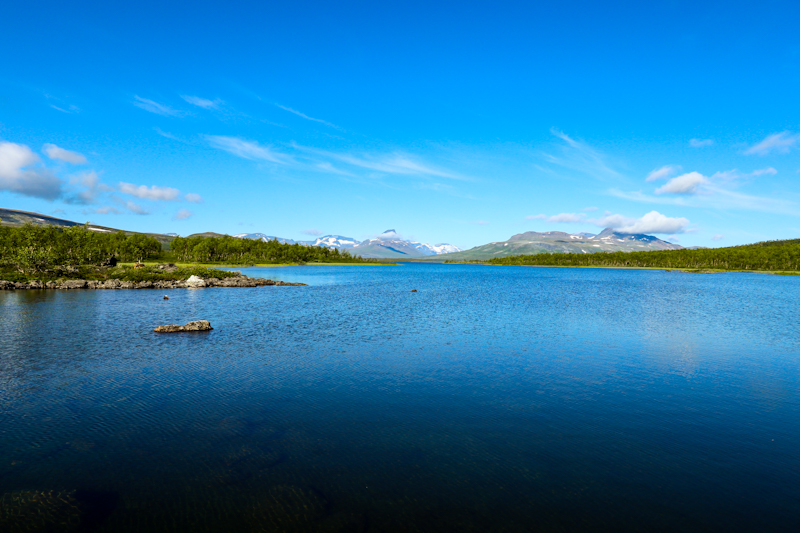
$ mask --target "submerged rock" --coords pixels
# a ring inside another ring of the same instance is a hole
[[[154,329],[155,332],[163,333],[178,332],[208,331],[213,329],[210,325],[209,321],[204,320],[190,322],[183,326],[175,324],[159,326]]]

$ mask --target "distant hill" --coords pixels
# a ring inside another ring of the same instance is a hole
[[[83,225],[83,223],[58,218],[37,213],[15,210],[0,208],[0,225],[9,226],[22,226],[28,223],[36,225],[49,225],[69,227]],[[146,235],[154,238],[160,242],[165,249],[169,249],[169,243],[174,239],[175,235],[171,234],[143,233]],[[122,231],[127,235],[141,233],[90,224],[88,226],[89,230],[104,232],[115,232]]]
[[[598,235],[587,233],[572,234],[556,231],[542,233],[531,231],[515,235],[505,241],[491,243],[463,251],[436,256],[435,260],[451,260],[455,261],[476,260],[486,260],[499,257],[546,253],[573,253],[584,254],[600,252],[674,250],[683,248],[679,245],[674,244],[649,235],[619,233],[610,228],[606,228]]]

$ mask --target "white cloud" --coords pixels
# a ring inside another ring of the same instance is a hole
[[[323,232],[317,229],[306,229],[308,230],[303,230],[302,233],[308,235],[313,236],[317,236],[322,235]]]
[[[194,96],[185,95],[181,95],[181,98],[190,104],[207,110],[218,109],[219,105],[223,103],[220,99],[210,100]]]
[[[24,145],[8,142],[0,142],[0,189],[18,194],[50,200],[54,200],[62,196],[62,181],[45,168],[26,168],[38,163],[40,159],[30,148]]]
[[[640,234],[677,234],[685,232],[690,222],[685,218],[676,218],[668,217],[656,211],[652,211],[637,219],[628,218],[618,214],[609,215],[600,219],[590,220],[594,224],[601,227],[610,227],[621,233]]]
[[[714,141],[711,139],[704,139],[692,138],[689,142],[692,147],[698,148],[710,146],[714,144]]]
[[[47,144],[43,145],[43,149],[50,159],[64,161],[73,164],[84,164],[88,162],[85,156],[79,153],[61,148],[53,144]]]
[[[651,171],[648,175],[645,180],[647,182],[657,181],[658,180],[667,178],[680,171],[682,166],[676,165],[665,165],[658,169]]]
[[[337,126],[331,123],[321,119],[311,117],[301,112],[285,106],[276,103],[275,105],[279,108],[288,112],[292,113],[305,119],[311,121],[317,122],[336,129],[342,129]]]
[[[675,194],[692,194],[696,193],[699,186],[708,182],[708,179],[698,172],[691,172],[671,179],[664,185],[655,190],[655,194],[662,194],[666,193]]]
[[[800,140],[800,135],[786,131],[782,132],[769,135],[759,143],[747,149],[744,153],[748,155],[756,154],[759,155],[766,155],[772,152],[783,153],[788,153],[793,146]]]
[[[121,211],[114,207],[108,206],[104,206],[92,211],[92,213],[101,214],[121,214]],[[84,212],[85,214],[88,212]]]
[[[775,168],[771,167],[767,167],[767,168],[755,170],[749,174],[756,177],[758,176],[765,175],[776,175],[778,172]]]
[[[290,161],[288,157],[283,154],[277,153],[269,147],[262,146],[254,141],[250,141],[235,137],[206,135],[205,138],[212,147],[223,150],[236,156],[251,160],[263,160],[277,163],[286,164]]]
[[[113,190],[111,187],[101,183],[99,175],[94,171],[89,171],[82,174],[73,176],[70,180],[70,184],[74,186],[79,185],[86,188],[74,195],[65,198],[65,203],[83,205],[96,203],[98,192],[107,192]]]
[[[127,209],[135,214],[142,215],[146,215],[150,214],[150,211],[136,203],[129,201],[123,203]]]
[[[186,209],[181,209],[173,216],[173,220],[184,220],[189,218],[194,215],[193,214],[190,210]]]
[[[593,212],[598,210],[599,208],[595,206],[590,206],[592,207],[587,207],[582,210],[582,211],[587,212]]]
[[[584,220],[585,215],[581,213],[580,214],[572,213],[562,213],[555,215],[551,216],[546,220],[551,223],[571,223],[580,222]]]
[[[182,111],[174,109],[166,105],[158,103],[154,101],[136,96],[134,96],[135,100],[132,104],[146,111],[164,116],[170,116],[177,117],[182,116],[186,113]]]
[[[719,241],[723,239],[724,239],[724,235],[720,234],[715,234],[712,238],[713,241]]]
[[[526,220],[543,220],[547,219],[547,215],[543,214],[536,214],[538,215],[533,215],[525,216]]]
[[[138,186],[130,183],[120,182],[118,188],[120,192],[140,198],[158,201],[172,201],[177,200],[180,193],[178,189],[167,187],[153,186],[149,187],[142,185]]]
[[[192,203],[202,203],[203,201],[202,197],[198,194],[194,193],[187,193],[184,198],[187,202]]]

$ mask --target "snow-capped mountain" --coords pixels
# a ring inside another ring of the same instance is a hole
[[[335,235],[327,235],[323,237],[317,238],[312,245],[317,246],[323,246],[342,249],[349,249],[359,244],[358,240],[352,238]]]
[[[461,250],[453,245],[443,243],[434,245],[407,240],[402,238],[395,230],[391,229],[374,238],[363,241],[339,235],[328,235],[318,238],[314,241],[299,241],[271,236],[261,233],[246,233],[234,235],[235,238],[255,239],[266,241],[277,239],[280,243],[299,244],[310,246],[322,246],[347,250],[354,254],[366,258],[414,258],[456,252]]]
[[[531,231],[515,235],[505,241],[495,242],[480,246],[452,255],[447,255],[446,260],[479,260],[525,254],[550,253],[594,253],[599,252],[665,250],[677,250],[683,247],[650,235],[621,233],[607,227],[600,234],[582,233],[571,234],[559,231],[537,232]]]
[[[265,242],[273,240],[276,240],[281,243],[286,244],[295,244],[298,242],[291,239],[282,238],[273,236],[269,236],[262,233],[246,233],[242,234],[237,234],[232,236],[236,238],[248,239],[261,240]]]
[[[420,250],[425,255],[436,255],[448,253],[453,253],[461,251],[459,248],[450,244],[442,243],[434,245],[428,244],[419,244],[416,249]]]
[[[363,257],[386,258],[411,258],[428,256],[443,253],[450,253],[443,250],[460,251],[457,247],[447,244],[441,244],[433,245],[411,241],[402,238],[394,229],[390,229],[375,238],[369,239],[360,243],[353,248],[353,252]]]

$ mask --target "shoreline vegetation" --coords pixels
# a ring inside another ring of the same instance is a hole
[[[459,263],[476,264],[524,266],[559,267],[573,267],[639,269],[657,269],[669,271],[710,273],[719,272],[756,272],[787,275],[800,275],[800,239],[768,241],[747,245],[723,248],[707,249],[692,249],[628,252],[602,252],[586,254],[548,253],[512,256],[479,261],[467,261]]]
[[[93,231],[86,226],[61,227],[49,225],[40,226],[28,224],[19,227],[0,226],[0,280],[5,288],[34,284],[32,288],[77,288],[81,281],[105,287],[108,281],[115,280],[124,285],[133,283],[135,288],[139,285],[148,283],[170,288],[193,276],[204,279],[218,279],[225,283],[215,286],[250,286],[225,282],[227,278],[250,279],[240,273],[220,270],[219,267],[254,266],[278,266],[312,264],[359,264],[378,265],[386,263],[351,255],[346,251],[330,248],[283,244],[276,241],[267,242],[229,237],[208,237],[176,238],[168,243],[162,243],[152,237],[143,234],[109,233]],[[278,282],[263,280],[268,284],[273,285]],[[72,282],[70,287],[63,286],[65,282]]]

